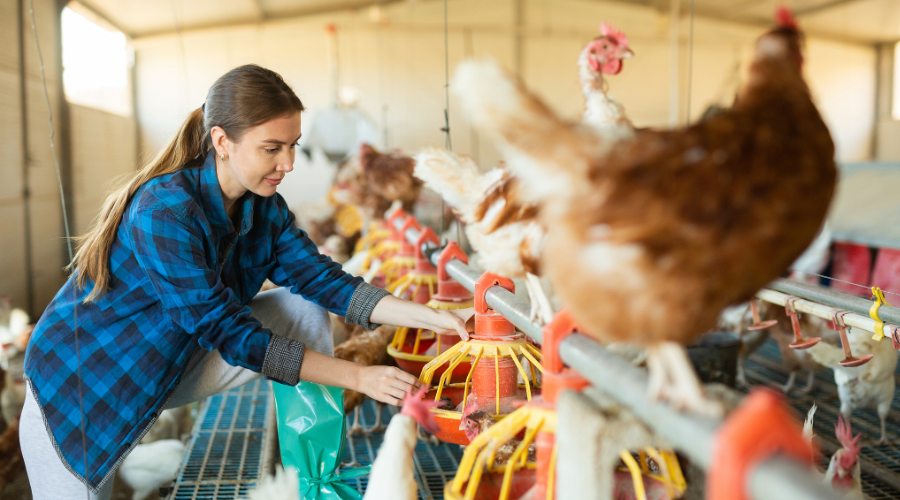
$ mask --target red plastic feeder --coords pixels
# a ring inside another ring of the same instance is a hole
[[[422,232],[415,249],[416,255],[416,268],[406,277],[414,280],[416,276],[430,272],[437,284],[436,294],[429,301],[430,289],[421,286],[414,295],[415,301],[436,309],[451,310],[473,307],[473,297],[470,292],[449,277],[446,272],[445,264],[454,258],[468,264],[468,258],[455,242],[451,242],[440,254],[437,270],[420,251],[423,242],[428,241],[438,244],[437,237],[431,229],[426,227]],[[437,356],[451,348],[461,340],[458,335],[438,335],[433,332],[402,327],[397,329],[394,339],[388,348],[388,354],[395,358],[400,368],[412,374],[419,375],[427,364]],[[461,363],[453,371],[450,382],[455,383],[464,382],[469,370],[469,363]],[[445,368],[436,372],[439,377],[444,374]],[[418,293],[420,290],[429,294]]]
[[[440,440],[467,445],[468,440],[460,427],[462,417],[477,411],[484,411],[498,418],[515,410],[524,401],[530,400],[538,392],[536,370],[543,371],[540,361],[541,353],[527,342],[523,334],[516,332],[514,326],[501,315],[488,308],[483,294],[492,286],[500,286],[514,292],[514,285],[511,280],[486,272],[476,283],[474,303],[475,313],[475,328],[468,341],[459,342],[427,364],[423,369],[420,378],[425,384],[431,384],[438,369],[446,370],[432,392],[436,400],[447,395],[453,404],[453,409],[432,409],[442,430],[435,434]],[[461,384],[451,383],[449,371],[453,373],[466,359],[470,360],[465,382]],[[519,361],[518,356],[524,356],[531,364],[531,373],[527,372]],[[519,386],[516,379],[521,374],[525,384]],[[462,399],[457,397],[461,389]]]
[[[835,330],[839,331],[842,347],[845,354],[845,359],[839,362],[840,366],[851,367],[861,366],[871,360],[875,356],[872,354],[868,354],[856,357],[852,355],[846,325],[842,317],[849,312],[846,311],[834,311],[832,322]]]

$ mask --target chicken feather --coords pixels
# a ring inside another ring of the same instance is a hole
[[[715,325],[717,314],[726,306],[748,299],[760,288],[781,274],[808,246],[823,223],[835,186],[834,144],[800,73],[800,33],[782,26],[760,37],[748,79],[733,108],[700,123],[672,131],[638,130],[632,140],[612,141],[581,123],[568,123],[491,62],[463,62],[453,81],[454,90],[476,125],[494,139],[526,186],[528,201],[537,201],[548,234],[541,263],[562,301],[588,333],[605,340],[627,340],[658,347],[667,342],[686,344]],[[670,349],[664,365],[682,367],[687,361]]]

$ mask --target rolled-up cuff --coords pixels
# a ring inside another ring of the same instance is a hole
[[[272,335],[264,358],[261,372],[263,376],[286,385],[295,385],[300,381],[299,376],[305,350],[304,343],[277,335]]]
[[[373,330],[380,326],[369,321],[372,312],[378,302],[383,298],[392,293],[364,282],[359,284],[351,298],[345,318],[346,323],[351,324],[359,325],[369,330]]]

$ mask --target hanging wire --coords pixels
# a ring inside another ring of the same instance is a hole
[[[449,117],[449,59],[448,36],[448,27],[447,0],[443,0],[443,25],[445,60],[445,107],[444,112],[445,126],[441,129],[445,134],[445,147],[448,151],[452,152]],[[440,241],[442,246],[444,243],[444,224],[445,202],[442,196],[441,198],[440,231]],[[459,221],[457,221],[457,240],[459,243]]]
[[[382,138],[383,142],[382,147],[387,151],[389,146],[388,143],[388,130],[387,121],[388,107],[385,95],[386,91],[385,76],[385,57],[384,34],[384,29],[383,22],[379,21],[378,33],[379,43],[379,90],[381,105]]]
[[[824,275],[811,272],[799,271],[794,272],[815,276],[829,280],[842,283],[847,284],[865,289],[871,291],[872,287],[866,286],[851,282],[843,280],[838,279]],[[884,293],[894,295],[900,297],[900,293],[896,293],[885,290],[882,290]]]
[[[452,147],[449,117],[449,105],[450,101],[449,94],[449,59],[448,26],[447,0],[443,0],[443,20],[445,61],[445,105],[444,114],[445,126],[441,129],[445,134],[445,148],[452,153]],[[441,209],[440,224],[441,234],[440,238],[442,245],[444,242],[443,234],[444,223],[445,201],[441,197]],[[457,217],[456,223],[457,243],[461,243],[460,222]]]
[[[44,96],[47,109],[50,132],[49,138],[56,174],[61,203],[65,235],[70,266],[74,265],[74,254],[65,197],[57,151],[55,147],[55,131],[52,108],[49,98],[43,59],[36,26],[34,10],[34,0],[29,0],[29,10],[31,23],[40,70]],[[80,429],[82,437],[82,447],[85,470],[84,474],[86,491],[86,497],[90,500],[90,490],[87,482],[89,477],[88,470],[88,462],[86,440],[86,425],[83,402],[82,367],[80,352],[80,343],[78,331],[77,294],[74,282],[72,287],[73,293],[74,334],[77,369],[79,403],[80,413]]]
[[[686,120],[688,125],[690,124],[691,112],[692,84],[693,59],[694,37],[694,0],[690,0],[689,25],[689,42],[688,65],[687,92],[687,105]]]

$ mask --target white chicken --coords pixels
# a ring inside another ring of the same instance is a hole
[[[623,59],[632,57],[634,52],[629,48],[627,37],[613,26],[605,22],[600,25],[601,36],[594,39],[583,49],[577,61],[581,86],[585,99],[584,122],[603,132],[608,132],[608,137],[622,139],[629,137],[633,134],[633,126],[625,114],[623,106],[608,94],[608,85],[603,75],[616,75],[622,70]]]
[[[835,432],[838,440],[842,446],[831,458],[823,479],[824,484],[829,485],[837,491],[844,493],[844,498],[863,499],[859,455],[861,448],[859,442],[861,435],[853,436],[849,421],[839,416]]]
[[[875,355],[868,363],[857,367],[844,367],[839,364],[846,357],[841,347],[821,342],[809,349],[811,355],[818,362],[834,371],[834,377],[841,403],[840,413],[847,422],[856,408],[868,408],[876,410],[880,420],[881,434],[878,444],[887,444],[886,427],[886,419],[890,410],[895,390],[895,378],[894,374],[898,361],[898,354],[889,340],[879,341],[871,339],[871,334],[855,328],[848,328],[847,332],[851,350],[855,356],[870,354]]]
[[[153,493],[157,492],[159,487],[166,485],[174,481],[181,466],[185,451],[185,443],[175,439],[166,439],[151,443],[137,445],[123,461],[117,474],[135,491],[131,500],[144,500]]]
[[[537,211],[535,205],[524,205],[518,201],[518,181],[504,166],[482,174],[470,157],[458,155],[439,148],[432,147],[424,150],[416,156],[415,176],[424,181],[425,186],[435,191],[450,205],[456,209],[465,226],[466,235],[473,249],[477,252],[479,264],[487,271],[510,278],[524,278],[531,305],[530,319],[546,324],[553,317],[553,310],[540,284],[538,264],[544,231],[537,219]]]
[[[824,474],[818,466],[813,466],[812,472],[821,479],[823,483],[842,493],[845,499],[864,499],[861,486],[861,469],[859,459],[861,448],[858,443],[861,435],[853,437],[849,422],[839,415],[835,430],[835,434],[841,446],[830,458],[828,467]],[[812,446],[814,437],[813,422],[817,407],[814,403],[807,415],[803,430],[803,436]]]
[[[277,466],[274,476],[268,476],[264,478],[255,489],[248,492],[248,500],[300,500],[299,495],[299,480],[296,469],[292,467],[285,469]]]
[[[414,475],[414,466],[413,455],[417,440],[417,424],[432,433],[438,431],[438,425],[429,409],[437,405],[434,401],[421,401],[428,388],[424,387],[414,394],[410,391],[404,400],[401,412],[392,417],[385,434],[383,443],[373,463],[366,491],[363,500],[418,500],[417,484]]]

